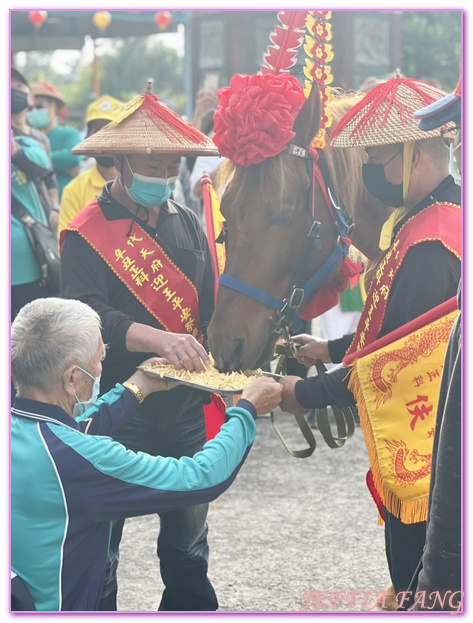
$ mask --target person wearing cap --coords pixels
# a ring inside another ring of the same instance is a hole
[[[388,208],[393,209],[382,230],[379,245],[384,254],[370,288],[355,335],[308,348],[307,355],[331,363],[341,362],[342,358],[367,346],[455,296],[460,278],[461,225],[460,202],[460,189],[449,174],[449,158],[442,141],[440,129],[424,132],[418,128],[413,112],[445,96],[445,92],[424,82],[398,75],[373,89],[337,124],[330,138],[333,147],[365,147],[369,161],[363,165],[363,180],[368,190]],[[426,505],[421,499],[409,519],[398,517],[403,503],[380,496],[384,492],[372,491],[380,502],[380,515],[384,515],[387,560],[396,595],[406,590],[422,554],[425,538]],[[348,388],[349,376],[346,367],[305,380],[290,376],[282,379],[283,388],[282,410],[301,414],[312,408],[322,408],[335,403],[338,407],[355,405],[355,398]],[[402,428],[404,413],[393,413],[392,417]]]
[[[411,608],[415,610],[440,610],[458,611],[459,602],[463,602],[462,591],[462,377],[461,354],[461,285],[458,287],[458,305],[460,312],[457,317],[450,336],[444,363],[433,446],[426,542],[420,565],[413,579],[412,594],[424,594],[427,598],[415,606],[413,598],[403,609]],[[455,180],[461,182],[460,160],[461,130],[461,78],[453,92],[414,113],[420,129],[426,131],[441,127],[445,137],[453,136],[447,144],[450,154],[450,168]],[[433,599],[436,593],[457,597],[443,600]]]
[[[14,137],[30,137],[39,143],[48,156],[49,166],[42,171],[37,171],[32,175],[43,210],[52,229],[56,229],[59,209],[59,202],[58,183],[53,168],[50,141],[45,134],[29,125],[27,121],[28,110],[33,106],[34,100],[28,81],[22,73],[15,67],[11,67],[11,126]]]
[[[100,193],[105,183],[114,180],[116,175],[113,158],[96,156],[94,165],[76,177],[64,187],[60,205],[58,231],[62,231],[72,219]],[[103,95],[88,106],[86,114],[87,137],[91,136],[116,118],[119,111],[124,103],[108,95]]]
[[[84,157],[71,154],[72,148],[80,142],[81,138],[79,131],[69,125],[58,125],[57,118],[57,111],[65,106],[62,96],[53,86],[43,81],[38,81],[30,85],[34,96],[34,108],[28,113],[27,120],[29,124],[47,135],[51,145],[53,166],[57,177],[59,193],[59,201],[61,200],[63,188],[78,172],[78,166]]]
[[[103,338],[110,349],[102,371],[101,390],[107,391],[130,374],[149,353],[165,357],[179,369],[201,372],[210,361],[202,342],[213,312],[213,267],[207,241],[197,216],[190,210],[171,199],[182,156],[217,155],[216,146],[204,134],[166,106],[149,90],[127,104],[115,120],[84,140],[72,150],[76,154],[113,158],[117,172],[115,180],[106,183],[101,194],[75,217],[61,233],[62,296],[86,302],[101,315]],[[158,549],[161,573],[165,587],[158,609],[172,611],[217,610],[218,601],[208,577],[207,504],[160,514]],[[132,450],[177,457],[190,456],[202,448],[206,440],[204,405],[209,399],[208,393],[180,385],[166,394],[150,396],[139,406],[135,417],[112,436]],[[116,610],[118,549],[123,525],[116,523],[112,537],[109,568],[100,610]]]

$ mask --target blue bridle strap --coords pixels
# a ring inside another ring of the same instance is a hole
[[[243,294],[267,306],[281,311],[284,305],[284,301],[265,292],[255,287],[227,274],[222,273],[219,278],[218,283]]]
[[[304,299],[310,296],[325,280],[337,264],[340,258],[346,259],[349,246],[346,241],[353,228],[353,224],[349,215],[344,208],[338,206],[338,202],[334,199],[325,180],[330,180],[330,174],[323,153],[318,151],[309,152],[305,149],[291,144],[288,149],[290,154],[306,160],[310,181],[309,196],[312,203],[312,225],[302,255],[291,294],[287,299],[281,300],[268,293],[237,278],[224,273],[220,275],[218,283],[238,292],[271,308],[276,309],[279,313],[278,327],[284,326],[289,327],[294,320],[299,319],[297,313]],[[315,209],[314,180],[317,177],[327,204],[331,212],[338,234],[337,245],[323,264],[309,280],[305,281],[305,274],[310,253],[315,249],[321,249],[320,234],[320,225],[315,216]]]
[[[320,286],[325,279],[335,267],[340,258],[341,257],[346,258],[348,254],[348,246],[342,239],[340,242],[335,248],[327,259],[317,272],[308,280],[304,286],[305,297],[309,295]]]
[[[281,312],[286,302],[271,295],[249,284],[227,274],[222,273],[219,278],[218,283],[236,291],[265,305]],[[338,244],[324,263],[319,269],[303,286],[304,294],[306,297],[319,287],[334,268],[341,257],[345,259],[348,253],[348,246],[341,238]]]

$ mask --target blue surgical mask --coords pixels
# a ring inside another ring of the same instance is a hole
[[[177,176],[167,178],[149,177],[133,172],[125,155],[127,164],[133,176],[132,186],[129,189],[125,184],[125,190],[132,200],[142,206],[148,208],[160,205],[169,199],[174,191],[176,182],[178,178]]]
[[[95,377],[79,366],[75,366],[82,372],[94,380],[94,386],[93,384],[92,394],[89,400],[85,401],[80,401],[76,394],[73,395],[76,400],[78,402],[74,405],[72,417],[76,418],[80,416],[93,406],[96,403],[99,396],[100,388],[100,377]]]
[[[44,108],[39,109],[35,108],[27,113],[27,123],[32,127],[37,129],[41,129],[47,127],[50,122],[48,111],[48,109]]]

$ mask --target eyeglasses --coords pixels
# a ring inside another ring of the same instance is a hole
[[[460,129],[455,126],[451,127],[445,127],[441,129],[441,138],[444,146],[448,149],[450,148],[451,144],[455,142],[460,133]]]

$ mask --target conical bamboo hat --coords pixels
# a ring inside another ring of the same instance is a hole
[[[176,154],[184,156],[202,156],[218,155],[218,151],[214,143],[196,127],[186,121],[162,102],[158,97],[150,93],[145,93],[126,104],[118,115],[116,119],[91,136],[85,139],[71,150],[73,154],[79,154],[93,156],[114,156],[124,154],[150,154],[154,153],[169,154]]]
[[[410,79],[398,75],[373,89],[341,119],[332,132],[330,143],[333,147],[366,147],[386,145],[426,139],[440,136],[440,129],[434,129],[427,133],[419,129],[418,120],[414,117],[414,113],[421,108],[445,96],[445,92],[432,85],[418,80]]]

